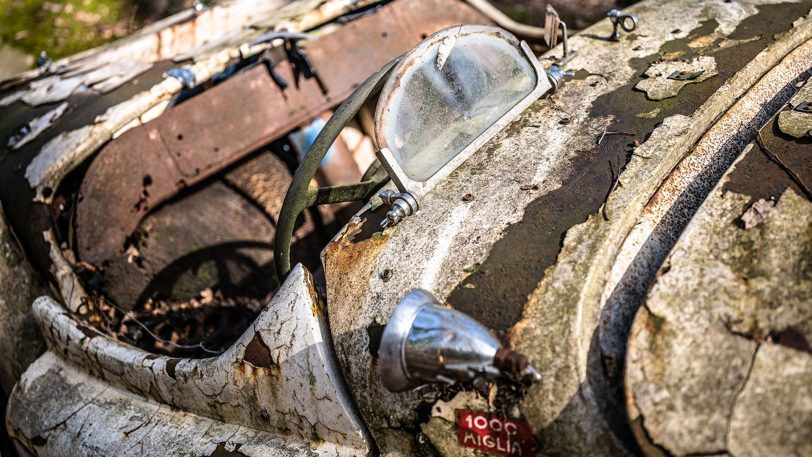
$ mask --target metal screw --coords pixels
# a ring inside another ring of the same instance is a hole
[[[391,279],[392,275],[392,271],[389,269],[384,269],[379,275],[380,278],[385,282],[386,282]]]
[[[468,193],[469,194],[465,194],[462,199],[465,202],[470,202],[474,200],[474,196],[472,194]]]

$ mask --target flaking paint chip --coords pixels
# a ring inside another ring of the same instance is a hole
[[[687,61],[665,61],[652,64],[644,74],[645,78],[639,81],[634,88],[644,92],[650,100],[661,100],[676,96],[682,88],[688,84],[705,81],[718,73],[715,58],[708,56],[703,56]],[[700,73],[695,77],[688,79],[674,79],[670,76],[676,73],[693,74]]]

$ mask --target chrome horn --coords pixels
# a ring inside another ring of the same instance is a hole
[[[531,366],[525,356],[509,349],[505,349],[486,327],[463,313],[441,306],[431,294],[423,290],[415,289],[406,294],[398,304],[384,330],[379,351],[379,365],[381,380],[387,389],[394,392],[405,391],[429,382],[443,382],[449,384],[473,380],[477,378],[492,379],[500,376],[513,377],[529,376],[536,380],[540,378],[539,372]]]

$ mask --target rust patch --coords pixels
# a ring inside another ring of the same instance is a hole
[[[777,198],[782,195],[787,188],[791,188],[799,195],[805,195],[804,190],[800,188],[787,171],[769,157],[762,149],[761,144],[754,144],[753,150],[739,161],[726,179],[723,189],[727,191],[750,196],[752,201],[763,199]],[[774,117],[761,131],[761,137],[764,145],[788,167],[808,186],[812,186],[812,161],[809,156],[812,149],[812,138],[795,139],[781,132]]]
[[[259,334],[255,334],[255,335],[245,349],[244,356],[245,361],[256,367],[263,368],[270,368],[274,363],[272,358],[270,349]]]
[[[358,240],[354,239],[361,231],[368,221],[376,222],[373,216],[368,216],[363,219],[355,219],[349,223],[345,232],[338,240],[330,243],[325,250],[325,263],[329,264],[324,268],[332,276],[339,278],[344,276],[344,272],[356,268],[363,262],[368,262],[376,257],[383,248],[388,237],[385,232],[371,236],[365,239]]]

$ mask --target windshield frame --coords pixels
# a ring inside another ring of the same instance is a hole
[[[508,32],[498,27],[483,25],[463,25],[450,27],[433,34],[403,56],[390,75],[381,93],[376,110],[375,121],[375,133],[380,149],[377,153],[379,159],[398,188],[403,192],[407,192],[417,199],[425,195],[442,182],[464,162],[499,132],[516,119],[529,106],[552,88],[544,70],[533,52],[525,41],[520,41]],[[465,34],[484,34],[494,36],[514,46],[528,61],[535,74],[535,85],[529,94],[506,112],[457,154],[424,181],[418,181],[410,178],[404,170],[394,153],[388,146],[384,130],[397,91],[401,90],[401,75],[413,65],[431,54],[431,50],[442,43],[446,38]]]

